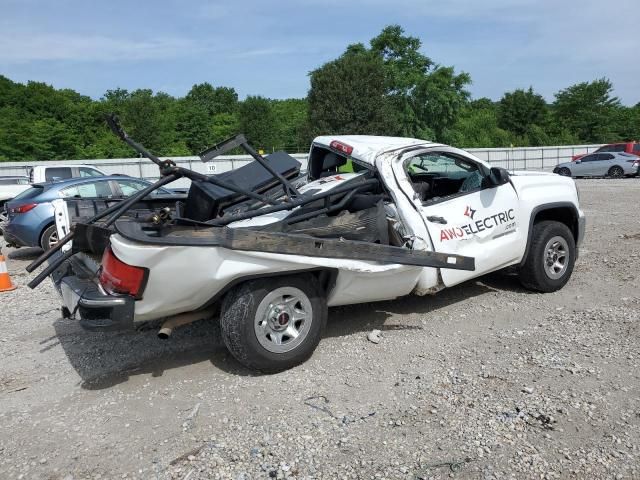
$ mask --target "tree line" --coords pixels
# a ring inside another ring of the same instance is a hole
[[[98,101],[69,89],[57,89],[40,82],[16,83],[0,74],[0,161],[130,157],[133,152],[109,131],[104,121],[106,113],[116,113],[130,135],[161,156],[192,155],[238,132],[243,132],[255,147],[265,150],[305,151],[314,136],[324,134],[371,134],[415,137],[465,147],[496,147],[602,143],[640,139],[640,103],[626,108],[613,93],[613,84],[606,78],[576,84],[556,92],[550,104],[531,87],[505,93],[498,102],[487,98],[471,99],[467,89],[471,83],[471,75],[436,63],[420,51],[421,39],[407,35],[399,25],[390,25],[366,45],[361,43],[349,45],[341,56],[310,72],[310,88],[306,98],[277,100],[252,95],[240,101],[234,88],[203,83],[194,85],[186,95],[180,98],[147,89],[130,91],[122,89],[109,90]]]

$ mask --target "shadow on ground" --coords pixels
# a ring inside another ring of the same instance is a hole
[[[128,381],[131,376],[147,374],[160,378],[165,371],[202,362],[209,362],[222,371],[232,375],[260,375],[240,365],[227,351],[221,339],[220,328],[217,319],[200,321],[176,330],[169,340],[159,340],[156,335],[160,326],[160,322],[151,322],[132,332],[111,332],[99,333],[83,331],[75,320],[60,319],[53,323],[57,335],[42,343],[58,341],[64,350],[70,362],[81,378],[81,388],[92,390],[104,389]],[[388,318],[395,314],[401,315],[434,312],[460,302],[469,301],[484,294],[506,290],[525,292],[513,277],[504,274],[488,276],[447,289],[436,295],[424,297],[411,296],[396,300],[331,308],[325,338],[346,336],[375,329],[386,330],[421,330],[423,326],[410,319],[403,323],[387,323]]]
[[[393,315],[402,315],[434,313],[463,301],[470,301],[477,297],[488,293],[504,291],[511,291],[528,294],[532,293],[521,286],[516,275],[500,272],[445,289],[434,295],[421,296],[413,295],[389,301],[353,305],[331,309],[325,337],[336,337],[348,335],[359,332],[366,332],[372,329],[378,329],[383,331],[396,330],[418,330],[424,328],[409,319],[407,324],[398,323],[390,324],[386,323],[388,318]]]
[[[129,380],[132,375],[150,374],[154,377],[161,377],[165,371],[202,362],[209,362],[221,370],[234,375],[252,375],[256,373],[243,367],[228,353],[221,340],[219,325],[214,320],[199,321],[176,330],[168,340],[160,340],[156,334],[161,325],[157,322],[144,325],[139,330],[128,332],[107,332],[101,333],[84,331],[74,320],[60,318],[54,322],[55,336],[51,341],[57,340],[64,350],[71,364],[81,378],[81,387],[90,390],[97,390],[111,387]]]
[[[8,254],[8,258],[14,260],[32,260],[38,258],[44,251],[40,248],[34,247],[26,247],[18,249],[12,251]]]

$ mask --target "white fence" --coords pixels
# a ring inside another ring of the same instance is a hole
[[[471,148],[466,150],[481,159],[486,161],[494,166],[501,167],[511,170],[552,170],[557,164],[570,161],[574,155],[586,153],[589,153],[603,145],[600,144],[586,145],[552,146],[538,147],[500,148]]]
[[[493,165],[513,170],[525,169],[536,170],[552,170],[556,164],[571,160],[572,155],[591,152],[602,145],[573,145],[565,146],[498,148],[471,148],[466,150]],[[158,178],[158,169],[153,163],[146,159],[136,158],[123,158],[119,159],[103,159],[66,161],[0,162],[0,176],[9,175],[26,175],[29,167],[36,165],[52,165],[57,163],[74,164],[86,164],[93,165],[110,174],[121,174],[153,180]],[[185,167],[204,174],[220,173],[234,169],[252,161],[251,157],[247,155],[221,156],[206,164],[197,157],[172,157],[171,159],[179,166]],[[302,163],[302,169],[306,171],[307,153],[291,155]],[[185,179],[180,179],[171,186],[187,186],[189,181]]]
[[[8,162],[0,162],[0,176],[15,175],[26,175],[30,167],[38,165],[53,165],[63,163],[69,165],[94,165],[108,174],[120,174],[152,180],[158,180],[158,169],[156,165],[146,158],[120,158],[118,159],[103,159],[60,161]],[[248,155],[236,155],[234,156],[221,156],[208,163],[203,163],[198,156],[188,157],[161,157],[164,158],[171,158],[178,166],[185,167],[200,173],[210,175],[229,171],[249,163],[254,159]],[[302,169],[306,171],[307,153],[303,154],[292,154],[292,156],[302,163]],[[169,187],[179,187],[188,186],[190,181],[184,178],[171,183]]]

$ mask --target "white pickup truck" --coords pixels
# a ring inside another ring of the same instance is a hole
[[[461,149],[416,139],[367,136],[323,136],[315,139],[310,150],[307,177],[295,180],[294,158],[275,153],[265,159],[274,169],[270,185],[259,179],[257,161],[248,166],[254,171],[238,171],[206,181],[194,181],[186,201],[157,211],[148,205],[116,220],[95,219],[76,225],[72,248],[48,270],[62,296],[65,314],[79,314],[81,325],[90,330],[132,328],[134,322],[164,319],[160,335],[167,337],[176,326],[219,314],[223,339],[233,356],[246,366],[264,371],[279,371],[305,361],[318,345],[329,313],[328,307],[392,299],[409,294],[426,295],[506,267],[516,267],[524,287],[548,293],[562,288],[571,276],[586,225],[573,179],[545,172],[509,172],[489,165]],[[70,231],[67,212],[59,211],[60,238]],[[178,171],[167,164],[165,174]],[[243,187],[252,197],[238,192]]]

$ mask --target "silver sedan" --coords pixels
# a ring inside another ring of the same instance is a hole
[[[635,155],[623,152],[609,152],[605,153],[593,153],[580,158],[574,161],[559,164],[554,168],[553,172],[561,175],[576,177],[602,177],[621,178],[625,176],[635,176],[639,174],[640,168],[640,157]]]

